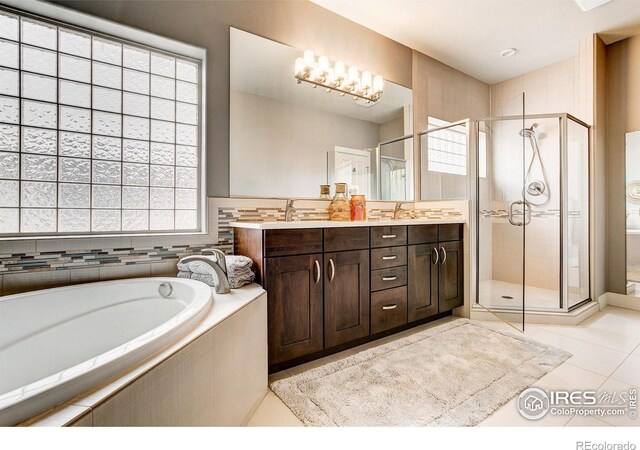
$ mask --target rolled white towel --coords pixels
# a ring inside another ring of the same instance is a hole
[[[208,285],[213,287],[216,285],[214,276],[210,272],[206,274],[195,273],[187,271],[178,271],[178,278],[183,278],[195,280],[203,282]],[[249,275],[241,277],[228,277],[229,284],[230,288],[235,289],[242,287],[253,282],[255,278],[255,274],[251,271]]]

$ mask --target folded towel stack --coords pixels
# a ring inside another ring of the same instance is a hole
[[[253,263],[251,259],[245,256],[233,255],[229,255],[225,257],[227,269],[227,275],[230,288],[235,289],[251,283],[255,280],[255,275],[251,269]],[[178,278],[183,278],[192,279],[203,282],[211,286],[215,286],[215,278],[212,273],[212,269],[205,263],[197,261],[186,263],[178,262],[177,266],[179,271]],[[207,258],[216,261],[215,257],[202,255]]]

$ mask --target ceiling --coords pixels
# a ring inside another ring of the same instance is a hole
[[[382,98],[377,102],[365,105],[360,102],[356,103],[349,97],[341,97],[336,92],[328,93],[322,88],[313,89],[308,83],[298,84],[294,77],[294,63],[296,58],[302,56],[301,50],[236,29],[231,27],[230,36],[230,86],[232,90],[240,91],[352,118],[382,124],[402,115],[404,106],[412,103],[412,90],[386,80]]]
[[[606,44],[640,33],[640,0],[615,0],[586,12],[582,11],[574,0],[311,0],[317,4],[336,13],[483,81],[493,84],[576,55],[578,55],[580,38],[599,32]],[[520,51],[514,56],[506,58],[500,56],[501,51],[513,47]]]

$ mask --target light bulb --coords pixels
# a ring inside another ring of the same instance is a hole
[[[314,52],[310,50],[305,50],[304,55],[304,62],[305,68],[312,68],[314,65],[315,60],[314,56]]]
[[[362,74],[362,80],[361,84],[364,89],[371,89],[372,87],[372,76],[371,72],[365,70]]]
[[[295,61],[295,71],[294,75],[297,76],[301,75],[301,74],[303,71],[304,67],[304,63],[302,58],[298,57]]]
[[[384,85],[383,77],[380,75],[376,75],[373,80],[373,92],[376,93],[380,93],[383,91]]]
[[[329,61],[327,57],[325,56],[320,56],[318,60],[318,66],[321,73],[324,72],[328,72],[329,66]]]
[[[348,71],[348,80],[349,84],[355,84],[357,85],[359,83],[358,68],[355,66],[351,66]]]
[[[330,85],[334,83],[335,77],[334,69],[329,68],[327,74],[328,74],[327,76],[326,83]]]
[[[337,61],[334,66],[334,72],[333,81],[336,86],[337,87],[341,87],[343,84],[346,76],[344,63],[341,61]]]

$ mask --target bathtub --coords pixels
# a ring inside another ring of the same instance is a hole
[[[211,287],[197,281],[173,278],[144,278],[102,282],[51,289],[0,297],[0,426],[14,425],[64,402],[141,361],[187,333],[209,312],[212,300]],[[158,288],[164,282],[170,283],[174,291],[167,299],[159,295]]]

